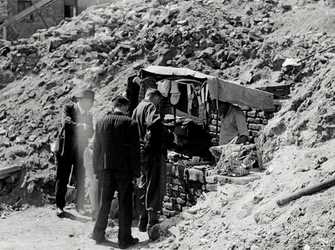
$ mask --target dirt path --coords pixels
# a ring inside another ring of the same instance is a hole
[[[79,216],[73,209],[67,210],[72,214],[71,218],[65,218],[61,219],[56,216],[54,208],[50,206],[46,207],[40,208],[33,207],[21,212],[15,213],[0,221],[0,250],[29,250],[33,249],[64,250],[90,250],[117,249],[117,226],[110,228],[108,234],[111,235],[110,239],[113,243],[104,245],[96,245],[94,240],[90,239],[90,235],[94,224],[88,217]],[[140,238],[140,244],[131,249],[153,248],[157,248],[153,246],[161,243],[149,243],[148,238],[146,233],[141,233],[133,226],[133,236]]]

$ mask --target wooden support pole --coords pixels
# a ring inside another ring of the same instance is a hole
[[[315,186],[308,187],[300,191],[287,196],[287,197],[280,199],[277,202],[278,205],[281,206],[285,205],[292,201],[300,198],[303,196],[311,195],[313,194],[329,188],[335,185],[335,178],[333,178],[319,184],[313,185]]]

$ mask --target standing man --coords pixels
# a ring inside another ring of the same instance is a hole
[[[138,124],[138,128],[141,145],[141,175],[139,183],[139,199],[140,211],[139,230],[142,232],[148,232],[150,239],[154,240],[158,238],[159,236],[155,229],[154,225],[159,223],[159,213],[161,209],[161,172],[163,157],[163,145],[162,141],[163,131],[163,127],[160,116],[157,111],[161,98],[160,92],[156,89],[148,89],[146,93],[143,101],[141,101],[134,111],[132,117]]]
[[[222,152],[222,146],[230,143],[239,144],[243,144],[248,142],[249,131],[248,131],[246,119],[244,114],[242,110],[238,107],[226,102],[219,102],[219,114],[221,122],[220,132],[219,139],[219,145],[211,147],[209,150],[217,162],[221,156]]]
[[[64,142],[59,150],[58,164],[56,178],[56,198],[57,214],[60,218],[64,215],[65,197],[71,172],[71,168],[73,167],[72,174],[75,178],[75,182],[77,190],[76,203],[76,208],[79,212],[83,212],[84,208],[85,190],[85,170],[83,164],[83,153],[88,144],[88,140],[93,136],[93,125],[92,116],[90,110],[94,102],[94,91],[87,89],[79,91],[75,96],[77,101],[65,105],[63,111],[63,127],[62,131],[64,138]]]
[[[137,244],[139,240],[131,236],[132,208],[133,180],[139,177],[140,158],[139,149],[139,138],[138,134],[137,123],[127,116],[129,105],[129,99],[119,96],[114,99],[113,103],[114,111],[109,113],[97,122],[96,126],[93,153],[93,165],[98,178],[101,189],[101,198],[99,210],[93,233],[93,239],[98,243],[106,241],[105,234],[105,230],[107,226],[108,217],[115,191],[118,191],[119,209],[119,227],[118,240],[120,248],[124,249],[130,246]]]
[[[222,102],[219,107],[219,111],[221,122],[220,134],[219,145],[224,145],[232,142],[237,144],[241,144],[247,142],[248,140],[249,133],[245,116],[242,110],[238,107],[226,102]]]

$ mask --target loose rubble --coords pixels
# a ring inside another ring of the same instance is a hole
[[[170,228],[171,236],[161,243],[161,248],[180,249],[188,248],[197,249],[296,249],[309,247],[313,249],[330,249],[335,245],[333,232],[334,202],[331,190],[301,199],[283,208],[277,206],[274,201],[283,195],[333,176],[335,124],[334,49],[330,48],[334,43],[333,11],[319,2],[307,3],[288,3],[281,1],[161,1],[135,1],[129,0],[91,8],[71,20],[64,21],[56,27],[39,31],[30,38],[0,45],[10,49],[0,51],[0,118],[0,167],[22,164],[28,172],[16,195],[24,200],[38,199],[40,204],[50,201],[53,191],[55,169],[54,158],[49,148],[60,126],[60,108],[84,81],[89,82],[97,92],[96,108],[97,118],[108,109],[113,96],[124,91],[127,78],[141,68],[150,64],[184,67],[221,77],[238,81],[245,85],[262,88],[274,85],[284,87],[285,92],[277,102],[279,112],[273,115],[246,109],[249,126],[259,137],[256,141],[266,171],[259,177],[236,184],[226,179],[208,184],[207,190],[217,190],[206,195],[199,191],[200,201],[188,210],[180,207],[188,202],[184,197],[177,197],[181,192],[167,198],[166,202],[173,200],[171,215],[177,210],[181,210],[181,222],[174,228]],[[11,196],[0,199],[14,203]],[[8,179],[0,182],[0,193],[2,188]],[[12,209],[1,206],[0,211],[8,211]],[[173,172],[170,177],[177,180]]]

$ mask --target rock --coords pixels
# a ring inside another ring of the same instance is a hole
[[[28,152],[26,147],[21,145],[15,145],[8,149],[7,154],[6,152],[6,157],[13,159],[15,159],[17,157],[24,157],[28,155]]]
[[[257,194],[259,195],[255,195],[253,199],[253,203],[255,204],[259,204],[264,198],[265,197],[261,194]]]
[[[150,53],[149,55],[148,53],[147,60],[150,62],[152,62],[156,60],[158,56],[156,54]]]
[[[194,49],[191,45],[187,45],[183,50],[182,55],[183,55],[187,58],[192,57],[194,54]]]
[[[253,70],[249,70],[244,72],[243,72],[240,77],[241,78],[239,78],[242,83],[245,84],[250,84],[252,81],[253,74]]]
[[[4,86],[11,82],[15,80],[15,77],[12,71],[8,70],[1,70],[0,73],[0,85],[4,85]]]
[[[283,4],[285,3],[281,4],[282,12],[285,13],[283,12],[287,12],[291,10],[292,10],[292,6],[288,4]]]
[[[280,55],[277,55],[274,59],[272,63],[272,69],[275,71],[280,71],[285,60],[285,58]]]
[[[25,144],[25,138],[21,136],[18,136],[17,138],[16,136],[15,143],[20,144]]]
[[[177,20],[177,24],[180,25],[184,26],[188,25],[188,20],[186,19],[178,21]]]
[[[57,82],[56,81],[52,81],[48,83],[47,84],[45,88],[47,89],[45,90],[49,90],[57,86]]]
[[[58,37],[54,37],[50,39],[49,38],[49,42],[48,51],[50,52],[54,51],[56,49],[64,43],[63,39],[62,39]]]
[[[173,59],[177,54],[177,52],[178,52],[176,47],[171,47],[173,48],[166,49],[163,51],[162,52],[162,56],[158,59],[157,64],[161,66],[162,66],[166,65],[168,61]]]
[[[7,133],[7,131],[5,129],[1,128],[0,129],[0,135],[6,135]]]
[[[214,54],[215,53],[215,49],[212,47],[210,47],[206,49],[202,51],[201,51],[198,57],[199,58],[205,58],[210,56]]]

